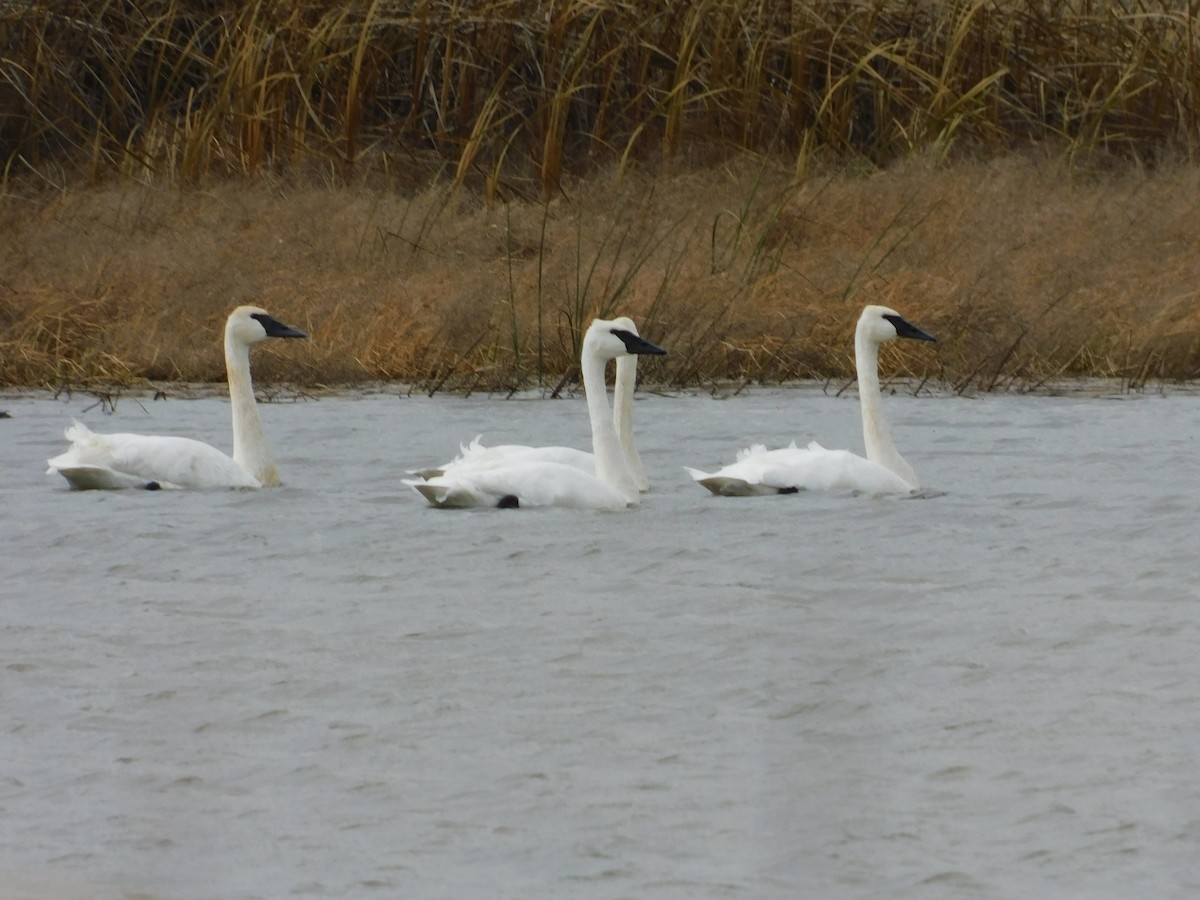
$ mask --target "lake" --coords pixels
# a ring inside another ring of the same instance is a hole
[[[1179,388],[1134,396],[1077,390],[1060,395],[888,396],[884,404],[897,445],[929,489],[924,499],[813,494],[718,499],[691,481],[682,466],[715,469],[746,444],[813,440],[862,452],[857,399],[805,385],[717,398],[706,393],[638,394],[638,443],[654,486],[639,508],[616,514],[562,509],[435,511],[402,482],[407,470],[446,461],[464,441],[589,444],[582,398],[405,396],[388,389],[263,405],[263,418],[286,486],[259,492],[74,492],[44,469],[72,415],[96,430],[188,435],[230,449],[228,400],[121,398],[108,415],[90,397],[11,392],[0,399],[0,571],[3,722],[0,739],[0,881],[18,896],[65,898],[679,898],[1190,898],[1200,893],[1200,542],[1200,394]]]

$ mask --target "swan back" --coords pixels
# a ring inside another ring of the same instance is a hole
[[[500,507],[507,508],[561,507],[618,510],[626,508],[633,502],[627,494],[591,474],[571,465],[553,462],[526,460],[511,460],[502,465],[450,471],[427,480],[404,480],[432,505],[442,508]]]

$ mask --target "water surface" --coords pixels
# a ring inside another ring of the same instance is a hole
[[[588,443],[583,401],[375,394],[266,405],[263,418],[287,486],[267,492],[71,492],[43,470],[72,414],[98,430],[183,434],[230,446],[227,400],[120,400],[110,416],[81,396],[10,395],[0,403],[0,571],[3,723],[0,740],[0,882],[23,895],[63,898],[495,897],[548,898],[855,898],[1194,897],[1200,889],[1200,672],[1196,525],[1200,502],[1200,396],[1186,392],[1139,396],[887,397],[896,442],[936,497],[920,500],[813,494],[715,499],[689,480],[681,466],[715,467],[752,439],[772,445],[817,437],[828,447],[861,447],[856,401],[801,387],[736,396],[639,396],[639,444],[655,489],[626,514],[562,510],[434,511],[401,482],[407,469],[441,461],[477,433],[490,442]]]

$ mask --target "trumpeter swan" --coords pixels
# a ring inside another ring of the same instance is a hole
[[[232,412],[233,458],[203,442],[181,437],[132,434],[96,434],[79,422],[73,422],[64,432],[72,447],[48,461],[49,473],[59,473],[76,489],[161,488],[199,489],[232,487],[255,488],[280,484],[279,474],[268,448],[251,381],[249,347],[270,337],[305,338],[304,332],[280,323],[261,308],[241,305],[227,319],[224,334],[224,348]]]
[[[604,509],[621,509],[639,502],[638,486],[616,432],[607,397],[604,374],[607,361],[637,354],[663,354],[667,351],[641,338],[632,330],[624,326],[629,321],[595,319],[586,332],[581,353],[581,367],[592,434],[594,472],[552,459],[536,459],[518,454],[511,459],[472,466],[450,466],[444,474],[423,481],[407,480],[433,506],[455,508],[486,506],[501,507],[557,506]]]
[[[506,445],[484,446],[478,437],[461,447],[459,456],[447,463],[435,468],[416,470],[412,473],[427,479],[449,473],[521,461],[532,462],[556,462],[572,466],[590,474],[595,474],[594,453],[564,446],[535,446],[511,444]],[[613,398],[613,419],[616,432],[628,465],[640,492],[648,491],[650,487],[648,476],[637,449],[633,433],[633,396],[636,388],[637,366],[637,354],[630,354],[617,357]],[[612,326],[639,335],[636,325],[630,318],[622,316],[611,320]]]
[[[828,450],[813,441],[805,448],[791,447],[768,451],[763,445],[756,445],[738,452],[737,461],[713,473],[687,468],[694,479],[714,494],[736,496],[788,493],[804,490],[851,490],[875,494],[912,492],[920,488],[919,478],[896,449],[883,415],[878,374],[878,351],[882,343],[898,338],[932,341],[937,339],[909,323],[895,311],[887,307],[872,305],[864,309],[858,321],[855,334],[855,356],[866,458],[845,450]]]

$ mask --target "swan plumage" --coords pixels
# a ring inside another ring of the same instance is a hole
[[[470,470],[457,470],[425,481],[407,481],[432,505],[445,508],[498,507],[557,507],[618,510],[637,503],[636,492],[630,493],[570,464],[541,460],[532,461],[514,459]]]
[[[595,469],[593,453],[566,446],[537,446],[512,444],[487,446],[482,443],[482,434],[460,446],[459,454],[453,459],[435,468],[416,470],[411,472],[427,479],[454,472],[505,465],[512,462],[552,462],[570,466],[586,473],[594,474]]]
[[[493,453],[497,448],[484,448],[476,442],[464,448],[459,458],[444,468],[441,474],[422,480],[405,480],[432,505],[444,508],[557,506],[598,509],[622,509],[639,502],[639,486],[611,417],[604,380],[605,363],[630,355],[662,354],[666,351],[640,337],[628,319],[594,320],[585,334],[580,358],[593,442],[590,465],[581,465],[580,453],[569,448],[544,448],[509,445],[506,453]]]
[[[185,437],[147,435],[127,433],[99,434],[74,420],[64,433],[71,446],[63,453],[48,460],[48,473],[62,475],[74,489],[166,488],[171,489],[254,488],[279,485],[279,473],[268,448],[254,396],[249,366],[249,347],[270,337],[291,338],[308,337],[304,332],[281,323],[259,307],[240,306],[229,315],[225,326],[224,345],[233,419],[233,452],[232,457],[205,443]]]
[[[899,338],[934,341],[934,337],[908,322],[894,310],[883,306],[871,305],[864,309],[856,326],[855,353],[866,457],[844,450],[829,450],[814,441],[802,448],[793,443],[788,447],[770,450],[759,443],[739,452],[735,462],[711,474],[691,467],[686,470],[699,483],[715,494],[727,496],[748,496],[796,492],[802,490],[848,490],[872,494],[905,493],[920,489],[920,480],[896,449],[882,413],[878,373],[878,349],[882,343]]]
[[[518,462],[564,464],[595,475],[595,460],[592,452],[565,446],[537,446],[514,444],[485,446],[480,435],[467,444],[460,446],[459,456],[436,468],[417,470],[412,473],[427,479],[451,473]],[[613,397],[613,420],[615,429],[629,468],[641,492],[649,491],[650,483],[636,446],[633,433],[633,396],[636,386],[637,353],[617,357]],[[639,335],[636,325],[629,317],[622,316],[611,320],[612,326]]]

